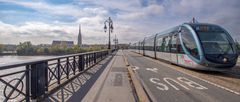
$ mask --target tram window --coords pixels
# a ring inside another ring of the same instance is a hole
[[[183,43],[186,48],[192,56],[198,59],[199,59],[199,55],[196,43],[193,36],[189,30],[183,27],[181,32],[182,34]]]
[[[162,38],[158,38],[156,41],[156,51],[161,51],[161,47],[163,39]]]
[[[153,51],[154,49],[153,44],[154,46],[154,40],[152,39],[146,39],[145,41],[144,48],[145,46],[145,50]]]
[[[171,52],[173,53],[177,53],[177,35],[174,35],[170,38],[172,39],[171,42]]]
[[[162,43],[161,48],[161,52],[165,52],[165,49],[166,37],[164,37]]]
[[[180,40],[178,35],[177,37],[177,53],[182,54],[184,54],[184,52],[181,45]]]
[[[166,37],[165,42],[165,47],[164,51],[166,52],[170,52],[170,47],[169,49],[170,41],[170,37]]]

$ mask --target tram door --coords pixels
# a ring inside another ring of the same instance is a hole
[[[177,39],[178,35],[176,34],[175,34],[171,36],[171,43],[170,47],[171,57],[171,62],[178,64],[176,63],[178,63],[177,52]]]

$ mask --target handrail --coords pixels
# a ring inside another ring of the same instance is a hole
[[[0,73],[0,89],[4,91],[0,92],[0,96],[4,96],[5,100],[0,100],[5,102],[9,101],[13,101],[13,99],[17,99],[19,101],[23,101],[30,102],[30,100],[37,100],[47,95],[47,93],[58,88],[59,87],[68,80],[73,78],[82,73],[86,70],[90,68],[98,62],[102,60],[107,57],[107,55],[115,51],[115,49],[111,50],[107,50],[97,51],[67,55],[50,58],[46,58],[39,60],[24,61],[22,62],[11,63],[0,65],[0,70],[5,73]],[[18,70],[13,70],[14,68]],[[63,79],[68,79],[66,80]]]
[[[36,60],[23,61],[19,62],[9,63],[0,65],[0,70],[9,69],[9,68],[13,68],[21,66],[26,65],[36,64],[37,62],[52,61],[57,59],[61,59],[69,57],[77,56],[82,55],[93,53],[95,53],[105,51],[109,51],[107,50],[102,50],[100,51],[94,51],[82,53],[74,54],[60,56],[49,58],[44,58],[40,60],[38,60],[40,59]]]

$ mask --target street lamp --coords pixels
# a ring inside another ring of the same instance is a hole
[[[109,20],[108,18],[104,23],[104,31],[106,34],[108,28],[108,31],[109,29],[109,38],[108,49],[111,49],[111,46],[110,33],[114,32],[113,31],[113,22],[109,16]],[[108,27],[107,29],[107,27],[106,23],[108,23]]]

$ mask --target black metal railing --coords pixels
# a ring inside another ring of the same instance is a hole
[[[116,50],[107,51],[109,50],[105,50],[103,51],[91,52],[85,53],[75,54],[45,59],[25,62],[21,62],[12,64],[8,64],[0,65],[0,71],[1,69],[0,76],[0,100],[5,102],[8,101],[25,101],[29,102],[31,100],[36,100],[40,99],[44,97],[52,91],[60,87],[70,79],[82,73],[87,69],[94,65],[98,62],[105,58],[110,52],[114,52]]]

